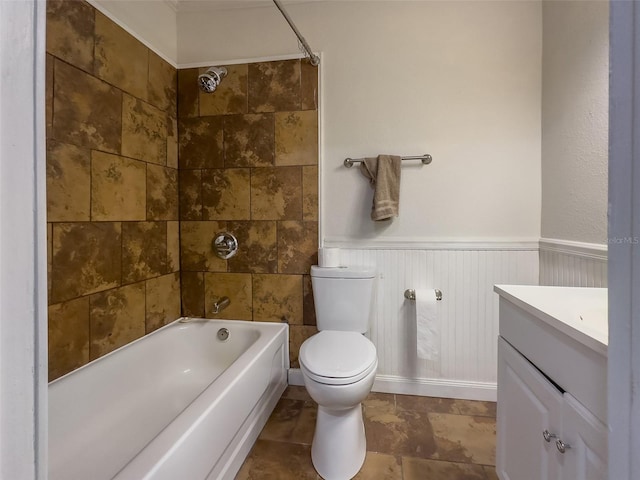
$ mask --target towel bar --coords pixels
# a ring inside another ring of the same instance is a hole
[[[404,297],[409,300],[414,300],[416,299],[415,294],[415,290],[413,289],[406,289],[404,293]],[[438,301],[442,300],[442,294],[441,290],[437,289],[435,289],[436,299]]]
[[[421,160],[423,165],[429,165],[432,161],[432,156],[429,154],[423,154],[425,155],[413,156],[409,156],[401,157],[401,161],[410,160]],[[354,163],[361,163],[364,159],[358,159],[346,158],[343,163],[345,167],[350,168],[352,167]]]

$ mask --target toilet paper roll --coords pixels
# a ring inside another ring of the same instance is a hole
[[[415,302],[417,341],[417,354],[418,358],[434,361],[438,360],[440,353],[440,321],[437,298],[435,290],[431,289],[415,289]]]
[[[337,267],[341,266],[340,252],[340,248],[319,248],[318,253],[318,265],[321,267]]]

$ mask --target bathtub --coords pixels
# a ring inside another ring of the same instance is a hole
[[[286,386],[288,359],[288,328],[286,324],[224,320],[180,319],[49,384],[49,480],[193,480],[233,479]],[[228,340],[220,340],[216,334],[222,327],[229,330]]]

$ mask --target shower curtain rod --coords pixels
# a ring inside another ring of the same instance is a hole
[[[312,51],[309,45],[289,16],[282,5],[281,5],[279,0],[273,0],[273,2],[287,22],[297,37],[301,45],[304,50],[305,55],[309,58],[310,63],[314,66],[318,66],[320,62],[320,58],[315,54]]]

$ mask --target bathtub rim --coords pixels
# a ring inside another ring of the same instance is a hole
[[[152,337],[160,332],[175,326],[180,323],[186,326],[191,324],[215,322],[229,322],[230,325],[261,326],[256,329],[274,329],[280,325],[289,325],[283,322],[270,322],[243,320],[226,319],[222,318],[211,319],[202,317],[181,316],[175,320],[165,325],[126,344],[121,346],[114,350],[93,360],[47,383],[48,388],[69,376],[75,373],[94,365],[98,362],[126,349],[133,346],[141,341]],[[288,361],[290,361],[288,351],[286,356]],[[289,333],[287,328],[287,341],[289,337]],[[184,320],[189,320],[189,322],[184,322]],[[258,337],[254,342],[259,340]]]

